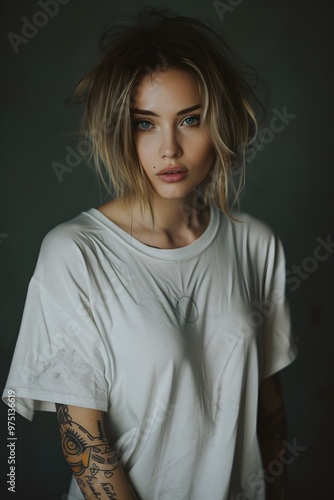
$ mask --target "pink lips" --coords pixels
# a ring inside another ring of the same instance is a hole
[[[172,167],[168,167],[163,169],[157,174],[161,180],[165,181],[163,182],[171,183],[180,181],[186,177],[188,173],[188,170],[184,167],[178,166],[174,166]]]

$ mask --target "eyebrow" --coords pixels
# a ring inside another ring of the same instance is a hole
[[[154,116],[158,117],[160,116],[152,111],[136,108],[132,108],[132,113],[136,114],[140,114],[150,116]],[[182,115],[187,113],[198,109],[202,107],[201,106],[200,104],[196,104],[196,105],[189,107],[185,109],[181,110],[177,113],[177,116]]]

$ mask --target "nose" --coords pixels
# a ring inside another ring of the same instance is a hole
[[[183,151],[179,140],[177,136],[177,131],[170,129],[163,132],[162,140],[161,145],[161,157],[172,158],[178,157],[182,155]]]

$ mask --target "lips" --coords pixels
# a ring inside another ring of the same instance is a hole
[[[158,176],[162,182],[167,183],[176,183],[181,181],[187,177],[188,175],[188,170],[182,167],[169,167],[167,168],[162,170],[158,175]]]
[[[176,166],[172,167],[168,167],[161,170],[157,175],[169,174],[182,173],[186,173],[189,171],[184,167],[179,166]]]

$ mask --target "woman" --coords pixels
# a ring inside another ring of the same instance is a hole
[[[285,471],[270,474],[270,463],[284,464],[285,417],[281,390],[277,373],[296,358],[290,335],[289,311],[285,299],[285,265],[282,244],[267,225],[231,207],[243,187],[247,145],[254,139],[257,125],[253,93],[235,65],[227,58],[224,43],[208,26],[196,20],[146,8],[139,14],[138,23],[111,29],[103,39],[104,57],[75,88],[74,99],[87,101],[83,127],[92,139],[92,157],[105,184],[109,180],[116,197],[103,205],[84,212],[51,230],[43,240],[37,265],[29,287],[20,333],[3,398],[10,389],[15,390],[17,411],[31,420],[35,409],[57,411],[63,453],[74,475],[69,498],[130,499],[265,499],[284,499]]]

